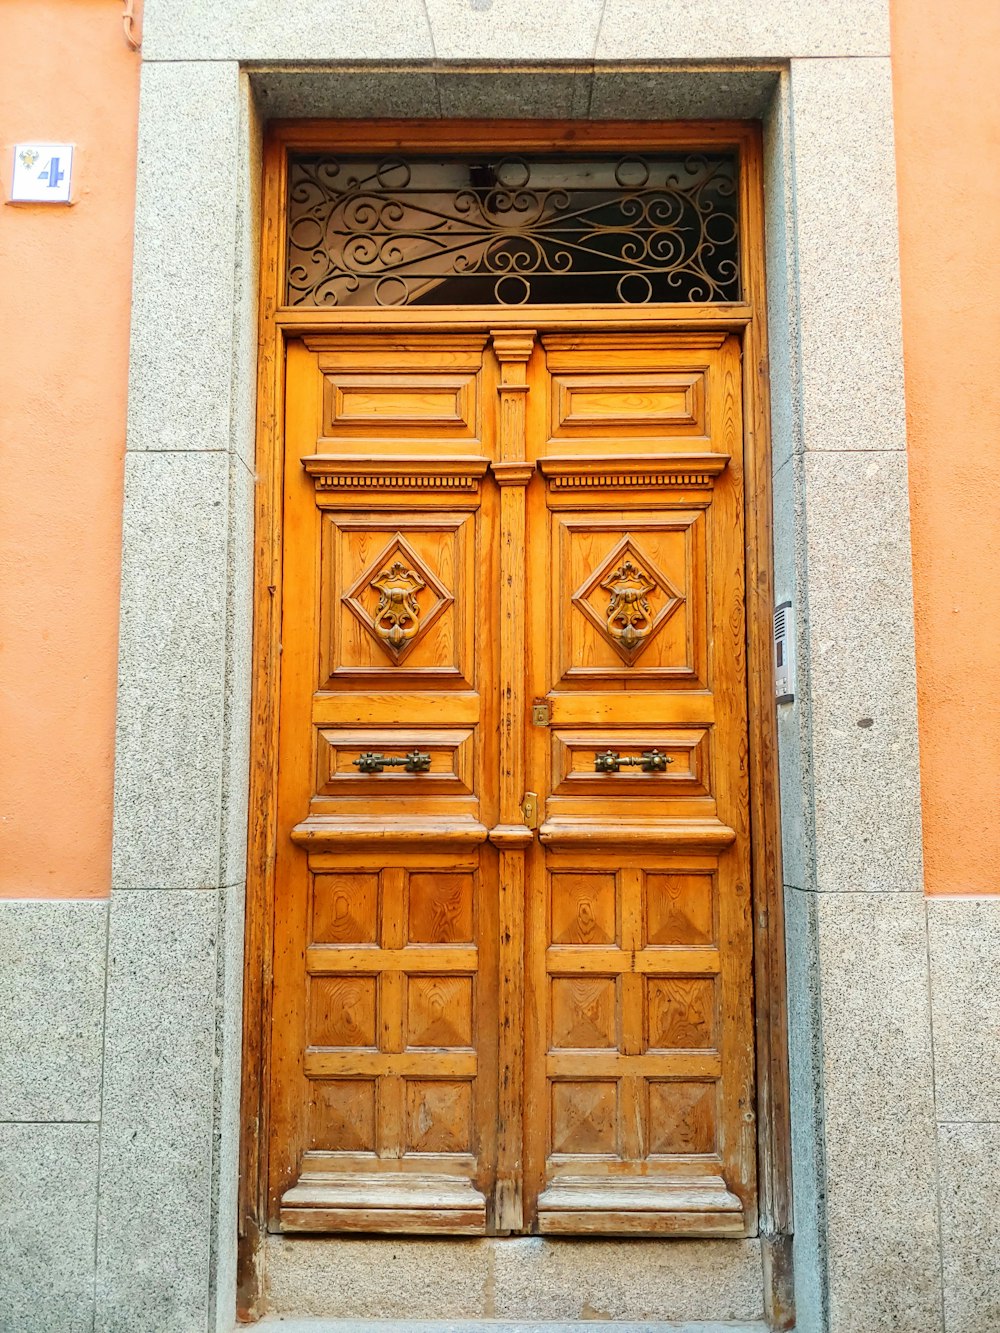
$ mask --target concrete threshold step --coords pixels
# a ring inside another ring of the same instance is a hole
[[[247,1333],[254,1329],[265,1330],[269,1333],[768,1333],[767,1325],[760,1322],[688,1322],[587,1320],[573,1321],[556,1321],[476,1319],[465,1320],[333,1319],[271,1315],[247,1328]]]

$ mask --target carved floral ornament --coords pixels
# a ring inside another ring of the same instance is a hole
[[[455,599],[398,531],[388,545],[342,596],[342,600],[377,644],[396,666],[402,661]]]
[[[624,653],[634,654],[650,633],[653,618],[648,595],[658,587],[631,559],[625,559],[599,586],[610,594],[606,617],[608,633]]]
[[[372,580],[370,586],[379,590],[380,596],[374,619],[375,633],[393,654],[398,654],[419,632],[420,608],[415,594],[428,585],[416,571],[408,568],[403,562],[397,560]]]
[[[666,622],[683,603],[684,596],[635,542],[630,533],[625,533],[606,558],[572,597],[572,602],[599,632],[626,664],[632,666]]]

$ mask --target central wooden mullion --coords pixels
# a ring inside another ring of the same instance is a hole
[[[379,979],[379,1050],[385,1054],[400,1054],[405,1048],[404,1026],[406,975],[400,969],[383,969]],[[404,1150],[404,1081],[399,1075],[385,1075],[379,1080],[378,1099],[378,1141],[381,1155],[388,1159],[401,1157]],[[382,950],[399,951],[405,943],[405,871],[399,868],[390,868],[381,873],[380,945]]]
[[[499,822],[489,836],[499,850],[499,1059],[498,1147],[494,1223],[499,1233],[521,1230],[523,1223],[523,1084],[525,857],[533,836],[521,811],[525,796],[526,650],[524,615],[526,591],[526,525],[525,490],[535,466],[527,461],[526,417],[527,367],[535,342],[534,330],[494,331],[491,342],[499,365],[497,437],[500,457],[491,466],[500,490],[500,629],[498,681],[499,699]]]
[[[624,1056],[637,1056],[643,1054],[644,1043],[643,1000],[644,977],[636,971],[636,955],[643,945],[642,918],[642,871],[631,866],[620,871],[617,878],[620,901],[621,950],[627,957],[626,969],[619,978],[621,1013],[620,1047]],[[643,1079],[627,1073],[619,1084],[619,1146],[622,1157],[628,1161],[639,1162],[645,1157],[646,1123],[645,1083]]]

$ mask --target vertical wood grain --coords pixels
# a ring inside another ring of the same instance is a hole
[[[522,1192],[525,852],[524,845],[503,847],[500,852],[499,881],[500,982],[499,987],[499,1102],[495,1224],[500,1233],[520,1230],[523,1220]],[[524,730],[525,726],[525,484],[530,472],[516,466],[494,470],[500,484],[499,641],[499,815],[501,824],[513,829],[523,825],[521,805],[525,792]],[[526,461],[526,423],[527,367],[535,341],[534,331],[515,330],[492,334],[492,346],[499,366],[497,443],[500,463],[518,465]]]

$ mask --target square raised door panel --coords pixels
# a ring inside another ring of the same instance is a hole
[[[404,1148],[406,1153],[467,1154],[473,1151],[473,1089],[470,1080],[406,1080],[406,1127]]]
[[[644,680],[687,688],[705,687],[708,673],[706,631],[705,516],[701,511],[681,511],[659,515],[641,514],[613,519],[603,515],[552,515],[557,576],[553,583],[553,647],[555,680],[562,683],[588,685],[600,679]]]
[[[681,1156],[714,1154],[717,1148],[718,1085],[713,1081],[654,1081],[649,1082],[648,1096],[649,1114],[649,1156]]]
[[[376,1048],[376,977],[352,974],[313,976],[309,979],[309,1011],[308,1044],[310,1048]]]
[[[614,945],[618,937],[616,875],[612,872],[562,871],[549,875],[550,895],[550,941],[553,946],[601,946]]]
[[[717,1041],[716,986],[714,978],[677,976],[663,977],[650,976],[645,979],[646,993],[646,1045],[648,1050],[714,1050]]]
[[[442,869],[433,871],[412,871],[408,877],[408,924],[407,941],[411,944],[439,945],[472,944],[475,938],[475,901],[476,881],[472,873],[452,872]]]
[[[312,1080],[309,1085],[309,1126],[308,1141],[315,1151],[335,1153],[375,1153],[376,1098],[374,1080],[360,1078],[334,1081]]]
[[[550,1086],[550,1152],[559,1156],[616,1157],[618,1153],[618,1085],[616,1080],[592,1080],[582,1081],[556,1080]]]
[[[311,928],[309,937],[311,944],[349,946],[376,944],[378,938],[379,876],[375,873],[343,872],[311,875]]]
[[[393,516],[324,516],[320,615],[323,650],[320,689],[360,677],[406,681],[409,686],[449,679],[471,684],[474,610],[469,592],[474,586],[474,515],[401,515]]]
[[[618,990],[615,977],[579,975],[550,977],[550,1049],[555,1050],[610,1050],[618,1048]]]
[[[407,1007],[406,1048],[469,1049],[473,1046],[474,1013],[473,982],[472,976],[420,976],[407,977]]]
[[[667,871],[647,872],[644,876],[645,933],[647,946],[670,948],[706,947],[714,945],[717,939],[717,924],[716,877],[712,871],[678,869]]]

